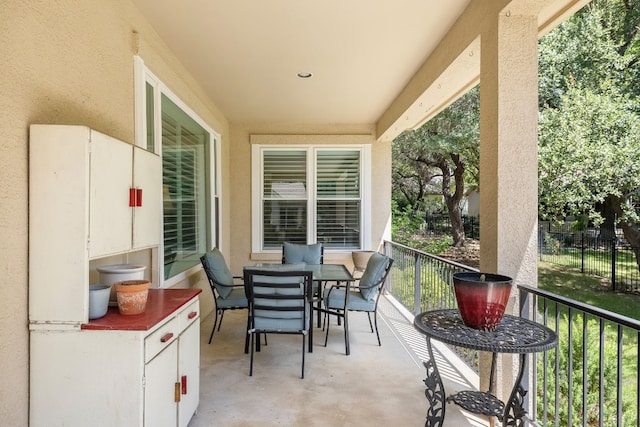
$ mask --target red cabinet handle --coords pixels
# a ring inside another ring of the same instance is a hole
[[[188,319],[192,319],[196,317],[198,313],[196,312],[198,311],[196,311],[189,313],[188,318]]]
[[[129,207],[135,207],[136,205],[136,201],[137,193],[135,188],[130,188],[129,191]]]
[[[184,375],[181,378],[181,391],[183,395],[186,395],[187,393],[187,377],[188,376]]]
[[[137,207],[141,207],[142,205],[142,189],[136,189],[136,201],[135,206]]]
[[[168,341],[173,337],[173,333],[167,333],[159,340],[164,343]]]

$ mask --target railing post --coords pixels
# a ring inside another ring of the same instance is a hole
[[[421,257],[417,252],[413,254],[415,258],[414,269],[414,275],[415,279],[414,284],[414,315],[420,314],[421,310]]]

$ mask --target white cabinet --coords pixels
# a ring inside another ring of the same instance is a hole
[[[178,407],[178,427],[186,427],[192,417],[196,412],[199,402],[200,348],[200,334],[199,321],[198,324],[191,324],[183,331],[179,338],[178,345],[178,372],[181,389],[180,394],[180,401]]]
[[[146,349],[145,354],[146,363],[145,368],[145,420],[144,425],[150,427],[175,426],[186,427],[197,408],[199,401],[199,350],[200,336],[199,323],[194,322],[194,317],[198,310],[187,308],[182,311],[168,328],[145,340]],[[159,343],[176,329],[181,331],[177,339],[168,346],[157,353]],[[175,376],[168,375],[175,371]]]
[[[90,165],[89,169],[90,189],[89,208],[89,258],[93,259],[110,255],[159,245],[160,241],[162,212],[161,198],[162,178],[161,162],[159,156],[143,149],[120,141],[86,128],[80,128],[89,133]],[[46,129],[44,140],[48,138],[51,129]]]
[[[145,248],[157,247],[160,243],[162,212],[162,165],[159,156],[82,126],[32,125],[30,129],[29,172],[29,192],[30,214],[29,218],[30,322],[35,323],[80,325],[88,320],[88,300],[89,260]]]
[[[119,315],[117,307],[110,307],[105,317],[88,321],[89,261],[139,250],[156,251],[160,244],[162,223],[162,163],[157,155],[82,126],[32,125],[30,129],[29,164],[29,319],[30,341],[30,426],[137,426],[142,427],[185,426],[196,410],[199,398],[199,289],[150,289],[146,310],[143,314],[128,316]]]
[[[90,322],[80,330],[57,331],[37,329],[31,331],[30,416],[30,427],[47,426],[104,426],[185,427],[197,409],[199,398],[199,311],[198,290],[168,290],[150,290],[150,315],[157,310],[164,310],[177,299],[171,295],[185,295],[185,303],[147,330],[110,329],[115,328],[138,327],[132,324],[121,323],[117,310],[112,308],[105,318]]]

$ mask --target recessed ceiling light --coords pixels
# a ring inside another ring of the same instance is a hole
[[[313,76],[313,74],[309,72],[300,72],[296,75],[299,77],[304,79],[309,78]]]

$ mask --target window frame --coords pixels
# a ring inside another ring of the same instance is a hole
[[[316,207],[318,198],[316,192],[317,176],[316,172],[317,158],[317,153],[323,150],[329,150],[360,151],[360,200],[361,204],[360,219],[360,248],[325,248],[325,253],[349,253],[354,250],[363,250],[369,248],[371,244],[371,145],[366,143],[316,144],[272,144],[252,143],[252,236],[252,254],[279,254],[281,249],[264,249],[263,244],[264,233],[263,224],[263,200],[264,170],[263,151],[292,150],[307,151],[307,191],[309,195],[307,201],[307,240],[309,244],[316,243],[317,227]],[[281,137],[288,139],[295,136],[287,135]],[[346,139],[354,138],[345,134]],[[323,136],[318,136],[321,140]]]
[[[153,152],[162,156],[162,95],[165,96],[207,132],[209,133],[209,154],[207,175],[209,192],[208,197],[208,203],[204,220],[209,231],[207,237],[209,246],[221,246],[219,232],[222,222],[222,216],[220,202],[222,198],[221,185],[221,135],[210,126],[148,69],[140,56],[134,55],[134,61],[135,145],[147,150],[146,85],[150,84],[154,90],[153,102],[154,106],[153,118],[154,128]],[[184,280],[191,275],[198,272],[201,268],[200,263],[165,280],[164,275],[164,228],[163,228],[159,247],[154,250],[154,276],[158,278],[159,287],[163,288],[170,287]]]

